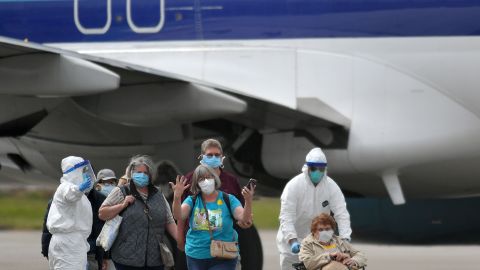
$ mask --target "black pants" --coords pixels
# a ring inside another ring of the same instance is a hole
[[[184,251],[181,251],[177,249],[177,251],[175,263],[175,270],[187,270],[188,268],[187,269],[186,255]]]
[[[164,268],[163,266],[147,267],[136,267],[124,265],[114,262],[114,263],[116,270],[164,270]]]

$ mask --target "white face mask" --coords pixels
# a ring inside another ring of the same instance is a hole
[[[209,195],[215,190],[215,181],[213,178],[209,178],[202,181],[198,184],[201,190],[204,194]]]
[[[329,243],[332,238],[334,232],[332,231],[334,230],[326,230],[328,231],[323,231],[319,232],[317,240],[318,239],[320,242],[325,243]]]

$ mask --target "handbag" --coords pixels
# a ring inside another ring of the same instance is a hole
[[[238,246],[237,242],[230,242],[215,240],[212,239],[211,242],[210,248],[211,256],[214,257],[219,258],[232,259],[237,258],[238,254]]]
[[[211,242],[210,246],[210,250],[211,256],[217,258],[230,259],[234,259],[238,257],[238,242],[234,241],[230,242],[226,241],[216,240],[213,239],[213,233],[210,227],[210,223],[207,209],[204,200],[202,200],[203,205],[205,209],[208,226]]]
[[[118,234],[121,223],[123,219],[121,215],[125,210],[124,208],[118,215],[111,219],[105,222],[99,235],[96,240],[96,245],[102,247],[106,251],[110,250]],[[125,196],[130,195],[130,191],[125,187],[121,187],[122,194]]]
[[[122,220],[122,216],[118,215],[113,218],[105,222],[105,223],[97,239],[96,240],[96,245],[101,247],[106,251],[110,250],[118,234],[119,230]]]
[[[173,267],[175,263],[174,260],[173,255],[169,248],[168,247],[164,242],[159,242],[161,256],[164,267],[168,268]]]
[[[173,255],[167,244],[163,241],[163,234],[157,231],[155,231],[156,237],[159,245],[160,253],[161,258],[165,268],[172,268],[175,264]],[[146,202],[142,199],[138,200],[144,204],[144,212],[150,220],[154,220],[150,214],[149,215],[150,209]],[[166,204],[165,207],[169,207]]]

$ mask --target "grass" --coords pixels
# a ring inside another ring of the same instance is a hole
[[[48,201],[52,197],[52,192],[40,191],[12,191],[6,192],[0,192],[0,229],[17,229],[21,230],[32,229],[41,229],[42,227],[43,219]]]
[[[52,196],[54,192],[42,191],[19,191],[0,191],[0,229],[12,229],[17,230],[38,229],[42,228],[43,219],[48,201]],[[254,220],[255,226],[259,229],[278,229],[279,223],[278,218],[280,206],[279,198],[262,197],[254,200],[253,205]]]
[[[279,227],[279,222],[278,218],[280,210],[280,198],[263,197],[253,201],[253,212],[254,216],[253,217],[255,226],[259,229],[273,229],[277,230]]]

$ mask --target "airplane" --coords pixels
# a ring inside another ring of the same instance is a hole
[[[447,232],[457,234],[478,228],[479,218],[465,214],[465,205],[477,205],[480,192],[480,91],[476,90],[480,82],[480,1],[474,0],[340,0],[336,1],[316,0],[229,0],[126,1],[112,0],[0,0],[0,160],[2,181],[55,183],[60,175],[59,164],[62,157],[73,154],[88,157],[96,167],[107,167],[121,173],[131,155],[139,153],[150,154],[160,165],[169,160],[179,172],[186,173],[198,164],[199,144],[208,137],[219,138],[225,146],[227,168],[245,178],[256,176],[264,186],[280,192],[290,177],[300,172],[306,153],[315,146],[321,146],[328,158],[328,171],[350,199],[349,208],[361,208],[360,198],[375,198],[359,211],[352,211],[352,224],[359,220],[359,230],[402,237],[421,234],[427,238],[435,231],[435,238]],[[406,231],[396,225],[408,219],[411,226],[422,229]],[[437,206],[419,211],[425,199]],[[411,220],[412,213],[418,213],[425,218]],[[370,220],[363,214],[370,211]]]

